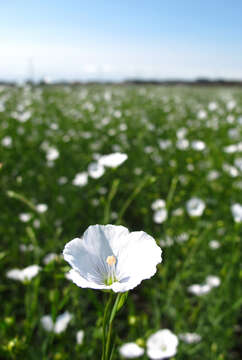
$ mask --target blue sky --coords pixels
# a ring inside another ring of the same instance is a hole
[[[212,78],[220,77],[238,79],[242,79],[242,0],[225,1],[221,0],[172,0],[168,1],[158,0],[91,0],[87,1],[77,0],[23,0],[1,1],[0,8],[0,79],[22,79],[31,76],[37,79],[47,76],[52,79],[112,79],[116,80],[135,77],[146,78],[193,78],[206,76]]]

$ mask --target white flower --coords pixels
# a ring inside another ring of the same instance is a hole
[[[78,345],[81,345],[83,343],[84,335],[84,330],[79,330],[76,334],[76,341]]]
[[[242,222],[242,205],[238,203],[231,205],[231,211],[235,222]]]
[[[19,247],[20,251],[23,252],[29,252],[34,250],[34,246],[31,244],[27,245],[23,244],[20,244]]]
[[[121,356],[125,358],[137,358],[143,355],[144,353],[144,349],[139,346],[135,343],[130,342],[122,345],[119,350]]]
[[[101,164],[97,162],[92,162],[94,163],[90,163],[88,167],[88,172],[89,176],[95,179],[97,179],[99,178],[104,174],[105,170],[104,166]]]
[[[234,166],[224,163],[223,166],[223,170],[228,173],[231,177],[236,177],[240,174],[239,173],[238,169]]]
[[[220,175],[218,171],[214,170],[213,170],[209,171],[209,172],[207,176],[207,179],[210,181],[217,180],[215,179],[219,178]]]
[[[199,334],[195,333],[183,333],[178,335],[181,340],[188,344],[191,344],[200,342],[202,338],[201,337]]]
[[[49,147],[51,148],[48,148],[46,155],[46,159],[49,161],[53,161],[56,160],[59,156],[59,151],[55,148],[53,147]]]
[[[152,210],[154,210],[154,211],[159,209],[167,207],[166,206],[166,202],[162,199],[158,199],[154,201],[151,205]]]
[[[176,133],[177,138],[180,139],[184,138],[186,135],[188,131],[187,129],[183,127],[183,128],[178,129]]]
[[[31,214],[27,213],[22,213],[19,215],[19,219],[23,222],[25,223],[28,222],[31,218]]]
[[[160,140],[159,143],[160,148],[163,150],[167,149],[168,148],[172,145],[172,142],[169,140]]]
[[[212,111],[216,110],[217,108],[217,103],[215,102],[210,102],[208,106],[209,110]]]
[[[41,268],[40,266],[36,265],[32,265],[22,269],[15,269],[9,270],[6,274],[7,278],[20,281],[23,282],[27,280],[30,280],[38,274]]]
[[[89,227],[83,235],[82,239],[76,238],[68,243],[66,245],[63,252],[64,258],[72,267],[68,277],[78,286],[85,288],[102,289],[111,289],[115,292],[125,292],[135,287],[140,284],[142,280],[147,279],[155,274],[157,264],[161,262],[161,250],[157,245],[154,239],[143,231],[129,232],[128,229],[122,226],[108,225],[94,225]]]
[[[181,208],[178,208],[176,209],[172,212],[173,217],[174,216],[182,216],[184,212],[185,211]]]
[[[43,263],[46,265],[53,261],[58,259],[58,255],[55,253],[50,253],[46,255],[43,260]]]
[[[41,318],[41,323],[44,329],[49,332],[52,331],[57,334],[59,334],[65,331],[69,323],[73,316],[73,315],[67,311],[57,317],[55,323],[53,321],[50,315],[46,315]]]
[[[58,179],[58,183],[59,185],[63,185],[67,183],[68,180],[67,177],[63,176]]]
[[[189,141],[187,139],[183,138],[182,139],[178,139],[178,141],[176,143],[176,147],[180,150],[186,150],[189,146]]]
[[[213,288],[214,287],[218,287],[220,285],[221,281],[219,277],[211,275],[207,276],[207,277],[205,281],[207,285],[208,284],[209,286]]]
[[[104,166],[113,168],[117,167],[123,163],[123,162],[127,160],[128,156],[126,155],[128,154],[122,153],[117,152],[112,154],[106,155],[101,156],[99,160],[98,159],[99,164],[100,164]]]
[[[12,146],[12,138],[9,136],[5,136],[2,140],[2,146],[6,147],[8,148]]]
[[[155,360],[159,360],[171,357],[175,355],[177,351],[178,342],[178,337],[169,330],[167,329],[163,329],[165,330],[160,330],[155,333],[148,338],[147,343],[147,353],[149,358]]]
[[[40,204],[36,205],[36,208],[39,213],[43,213],[47,211],[48,207],[46,204]]]
[[[204,150],[206,146],[204,142],[200,140],[194,140],[196,141],[192,141],[191,146],[194,150],[200,151]]]
[[[224,148],[224,152],[227,153],[234,153],[238,151],[238,147],[237,144],[232,144],[230,145],[229,145]]]
[[[209,247],[214,250],[219,248],[220,247],[220,243],[216,240],[211,240],[209,243]]]
[[[33,224],[34,228],[38,229],[38,227],[39,229],[41,224],[39,219],[35,219],[33,222]]]
[[[192,216],[196,217],[197,216],[201,216],[203,213],[205,208],[205,204],[203,200],[193,197],[195,198],[191,198],[186,204],[186,207],[189,215]]]
[[[194,295],[199,296],[205,295],[205,294],[209,293],[212,288],[210,285],[206,284],[201,284],[203,285],[197,284],[193,284],[195,285],[192,285],[188,287],[188,291]]]
[[[53,330],[54,326],[52,319],[50,315],[46,315],[41,318],[41,322],[42,326],[44,329],[45,330],[49,332]]]
[[[164,222],[167,218],[167,211],[164,207],[163,209],[160,209],[156,211],[155,212],[153,216],[153,221],[158,224],[160,224]]]
[[[88,181],[88,174],[85,172],[80,173],[76,174],[75,178],[73,179],[72,184],[76,186],[80,186],[81,187],[86,185]]]
[[[236,158],[234,161],[235,166],[242,172],[242,158]]]

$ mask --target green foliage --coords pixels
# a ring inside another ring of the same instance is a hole
[[[241,152],[228,153],[223,150],[228,146],[242,141],[242,92],[238,89],[226,89],[105,86],[59,87],[55,86],[25,87],[1,87],[0,92],[1,191],[0,238],[0,265],[2,277],[0,287],[1,318],[0,335],[0,357],[8,359],[54,360],[65,359],[100,359],[102,344],[102,321],[105,298],[105,292],[79,288],[64,277],[69,267],[60,256],[46,265],[43,261],[47,253],[61,253],[66,243],[81,234],[90,224],[115,223],[126,225],[131,231],[143,230],[157,239],[163,250],[163,261],[154,277],[130,292],[122,311],[117,313],[114,323],[118,346],[133,340],[144,347],[149,334],[161,328],[168,328],[176,334],[194,332],[201,334],[202,340],[196,344],[186,344],[180,340],[176,360],[239,359],[239,315],[241,308],[241,242],[242,224],[234,222],[231,210],[232,203],[241,203],[241,170],[237,169],[232,176],[228,167],[235,166],[234,160],[242,157]],[[106,169],[104,175],[97,179],[89,177],[86,186],[79,187],[72,184],[75,174],[87,171],[89,164],[95,161],[96,154],[109,154],[118,151],[128,154],[128,159],[116,169]],[[57,335],[42,328],[40,318],[49,313],[53,319],[68,309],[73,317],[65,332]],[[39,274],[29,282],[23,283],[6,278],[6,271],[16,268],[23,268],[38,263],[42,268]],[[187,291],[190,285],[203,283],[208,275],[217,275],[221,280],[221,285],[199,298]],[[159,225],[153,221],[152,202],[160,198],[167,201],[168,219]],[[191,218],[186,211],[186,202],[193,197],[197,197],[205,201],[206,207],[202,217]],[[191,143],[185,151],[177,147],[178,131],[184,128],[187,133],[183,136]],[[52,161],[46,160],[47,148],[57,148],[60,157]],[[202,139],[206,146],[202,151],[192,149],[191,142]],[[83,344],[76,344],[76,332],[82,328],[85,332]],[[43,213],[38,212],[36,205],[45,203],[49,209]],[[217,240],[221,246],[217,249],[210,249],[210,240]],[[20,214],[30,214],[29,222],[21,221]],[[21,251],[22,244],[31,251]],[[119,359],[119,354],[115,353],[112,359]],[[219,177],[211,176],[215,170]],[[6,137],[11,137],[9,146]]]

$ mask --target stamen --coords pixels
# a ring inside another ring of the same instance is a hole
[[[115,256],[111,255],[112,256],[108,256],[106,260],[106,261],[109,266],[115,265],[116,264],[116,260]]]
[[[105,281],[107,285],[111,285],[112,283],[116,281],[115,268],[116,260],[115,256],[112,255],[107,257],[106,262],[108,265],[108,275],[106,281]]]

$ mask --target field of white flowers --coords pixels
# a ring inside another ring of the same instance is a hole
[[[81,237],[89,225],[100,224],[123,225],[131,231],[144,231],[153,237],[162,250],[162,263],[158,265],[156,274],[130,291],[126,304],[115,317],[116,345],[112,360],[127,358],[154,359],[172,358],[178,360],[239,360],[242,356],[241,338],[242,276],[241,240],[242,230],[242,90],[226,88],[197,88],[138,86],[34,86],[26,85],[13,87],[1,86],[0,91],[0,137],[1,151],[0,162],[1,196],[0,233],[1,237],[0,258],[1,275],[0,296],[1,304],[0,359],[33,360],[101,359],[102,339],[102,321],[107,292],[78,287],[71,280],[69,274],[70,267],[62,255],[65,244],[76,237]],[[134,267],[140,254],[140,246],[133,253]],[[147,252],[147,264],[152,260]]]

